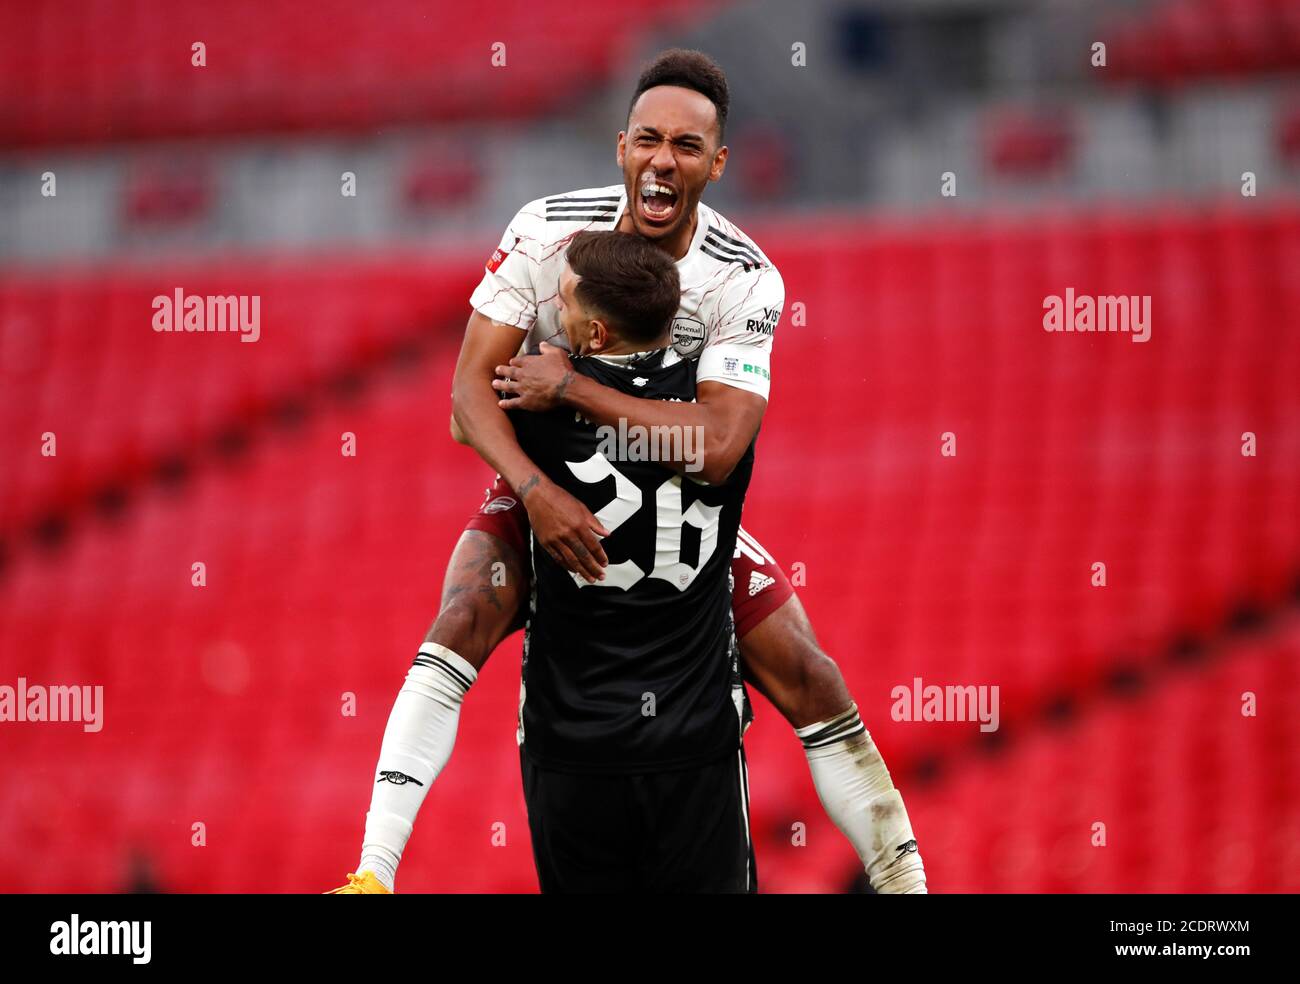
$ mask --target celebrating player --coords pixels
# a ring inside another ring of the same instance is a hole
[[[545,413],[511,412],[521,447],[545,475],[588,506],[610,532],[602,544],[610,561],[598,583],[572,573],[532,543],[533,598],[525,639],[518,738],[534,855],[542,891],[745,891],[754,889],[742,736],[749,718],[731,620],[730,564],[754,455],[749,448],[723,484],[705,484],[653,461],[670,442],[692,439],[682,431],[634,432],[596,425],[562,407]],[[666,347],[679,300],[677,269],[667,255],[640,236],[609,231],[580,233],[570,243],[558,293],[560,316],[577,374],[642,399],[689,402],[696,397],[695,365]]]
[[[616,148],[623,184],[576,191],[528,203],[512,220],[471,299],[472,313],[453,381],[453,430],[496,470],[499,478],[453,551],[444,585],[442,607],[389,718],[358,874],[349,878],[350,891],[388,890],[426,788],[447,761],[461,700],[490,653],[514,628],[529,592],[528,533],[550,559],[591,583],[610,578],[610,559],[601,541],[615,531],[579,499],[546,475],[522,448],[504,408],[542,412],[561,405],[598,425],[688,429],[703,436],[702,453],[660,462],[679,472],[700,464],[694,479],[722,484],[744,460],[759,428],[769,393],[771,340],[785,300],[782,278],[761,250],[734,225],[699,200],[709,182],[722,178],[729,152],[723,142],[729,98],[724,74],[699,52],[663,52],[641,75]],[[732,563],[734,616],[743,674],[782,712],[803,742],[817,792],[828,814],[855,847],[876,892],[925,892],[924,869],[903,803],[834,662],[820,650],[809,622],[784,573],[753,537],[740,530]],[[680,306],[670,329],[674,351],[696,362],[696,402],[645,399],[575,370],[567,355],[555,297],[567,245],[583,230],[634,232],[652,241],[676,265],[681,287]],[[390,746],[411,768],[386,768]],[[512,359],[523,340],[527,356]],[[413,789],[408,777],[428,778]]]

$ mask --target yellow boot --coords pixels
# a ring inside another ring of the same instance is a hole
[[[341,887],[322,894],[394,894],[385,887],[370,870],[359,873],[351,873],[347,875],[348,883]]]

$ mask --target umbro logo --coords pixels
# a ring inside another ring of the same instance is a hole
[[[412,782],[422,787],[424,784],[410,776],[398,771],[384,771],[380,773],[380,777],[376,783],[386,781],[396,785],[402,785],[408,782]]]
[[[914,839],[908,841],[896,848],[899,857],[907,853],[917,853],[918,850],[917,841]]]
[[[753,597],[761,591],[775,583],[775,579],[770,576],[763,575],[757,571],[751,571],[750,580],[748,591],[749,596]]]

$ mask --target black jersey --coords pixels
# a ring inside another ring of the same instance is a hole
[[[563,568],[531,537],[533,584],[525,641],[518,737],[526,754],[544,768],[586,772],[648,772],[696,766],[736,752],[749,714],[732,626],[730,567],[753,460],[752,444],[726,483],[712,487],[661,464],[663,440],[689,440],[696,435],[654,433],[641,427],[599,427],[568,408],[541,414],[511,412],[521,446],[543,473],[586,505],[610,533],[602,542],[609,561],[605,580],[591,585]],[[575,371],[640,398],[694,401],[695,364],[660,351],[617,363],[593,357],[573,360]],[[691,443],[687,455],[702,453],[702,444]]]

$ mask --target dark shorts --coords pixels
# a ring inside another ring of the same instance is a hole
[[[582,775],[543,769],[519,747],[525,799],[540,889],[544,893],[753,893],[758,890],[750,832],[747,768],[742,748],[712,764],[687,770],[633,775]]]
[[[733,590],[733,611],[737,638],[741,639],[792,596],[793,589],[786,574],[768,552],[742,528],[739,532],[732,562]],[[468,522],[466,528],[489,533],[507,542],[525,559],[528,555],[529,526],[527,513],[510,488],[498,475],[492,487],[486,491],[484,502]]]

